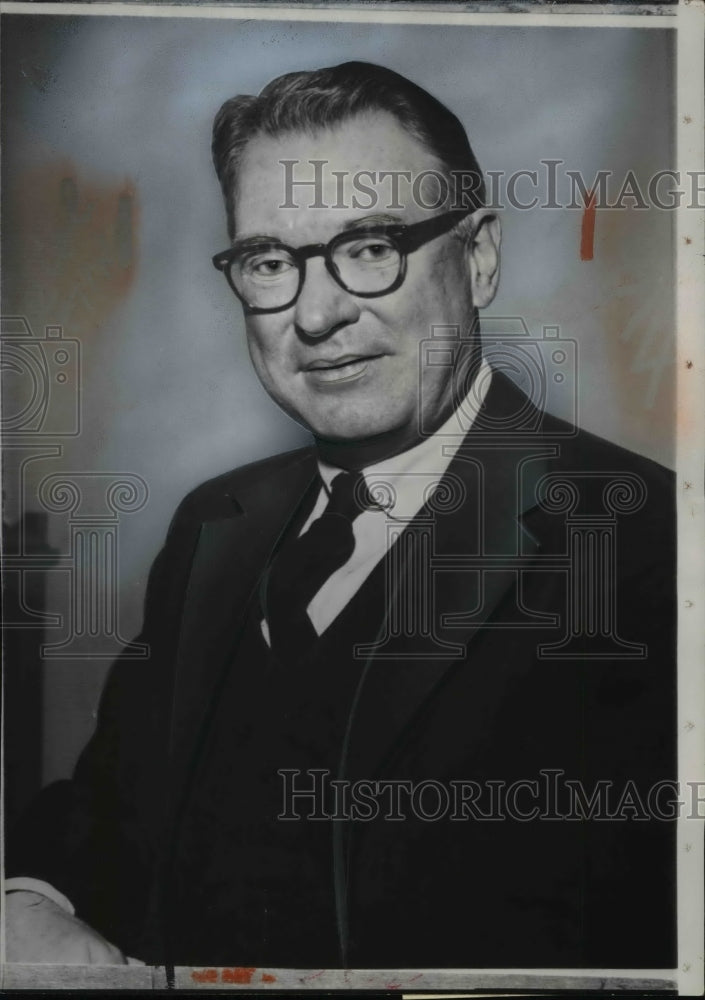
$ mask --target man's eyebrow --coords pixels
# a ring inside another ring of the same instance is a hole
[[[343,225],[340,232],[347,232],[358,229],[379,225],[400,225],[403,221],[401,216],[387,213],[377,213],[372,215],[350,220]],[[243,248],[264,243],[273,243],[288,245],[285,240],[270,234],[254,234],[243,237],[237,238],[232,242],[232,248]]]
[[[344,224],[342,231],[348,231],[373,225],[386,224],[401,224],[403,219],[399,216],[386,213],[378,213],[373,215],[351,220]]]
[[[232,248],[245,248],[248,246],[260,244],[272,244],[272,243],[285,245],[285,242],[280,237],[269,234],[253,234],[245,237],[235,238],[232,243]]]

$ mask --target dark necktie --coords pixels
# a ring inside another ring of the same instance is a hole
[[[366,490],[362,473],[341,472],[332,479],[329,501],[323,513],[313,522],[305,533],[292,541],[284,543],[273,560],[266,585],[266,614],[272,651],[279,656],[302,655],[318,637],[306,611],[309,603],[329,577],[349,560],[354,550],[353,521],[367,505]]]

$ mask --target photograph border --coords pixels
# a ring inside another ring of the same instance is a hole
[[[552,5],[511,4],[511,11],[499,4],[343,4],[322,2],[310,6],[255,2],[233,5],[115,3],[1,3],[0,13],[50,16],[254,19],[270,21],[320,21],[478,25],[510,24],[545,30],[554,27],[673,30],[677,35],[676,170],[703,172],[703,37],[705,7],[702,0],[659,5],[615,6]],[[678,724],[679,782],[705,782],[705,678],[702,630],[705,595],[705,497],[703,489],[703,461],[705,454],[705,418],[702,402],[705,392],[705,288],[702,278],[705,244],[702,212],[685,204],[676,209],[677,399],[676,471],[678,527]],[[678,819],[678,968],[672,970],[612,970],[608,969],[446,970],[330,970],[307,984],[295,970],[276,970],[276,990],[383,990],[420,997],[442,989],[543,990],[591,991],[596,990],[675,990],[682,995],[702,995],[705,897],[703,889],[704,816]],[[2,989],[132,988],[147,989],[207,987],[255,992],[253,984],[204,971],[200,983],[191,968],[177,968],[171,978],[167,970],[135,966],[118,967],[12,966],[4,963],[4,928],[2,935]]]

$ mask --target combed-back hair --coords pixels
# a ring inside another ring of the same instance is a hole
[[[285,74],[271,81],[258,96],[244,95],[233,97],[222,105],[214,120],[212,150],[214,163],[225,199],[230,237],[234,236],[234,204],[239,166],[246,144],[259,135],[278,137],[290,132],[313,132],[338,125],[364,112],[388,112],[441,163],[455,189],[457,200],[453,207],[479,207],[485,203],[484,179],[461,122],[448,108],[422,88],[391,69],[364,62],[350,61],[333,67]]]

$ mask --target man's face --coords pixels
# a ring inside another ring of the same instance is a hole
[[[430,337],[433,325],[456,325],[466,337],[474,322],[473,289],[477,276],[468,242],[446,232],[408,255],[406,278],[399,289],[382,297],[361,298],[337,285],[320,256],[307,260],[305,280],[298,301],[281,313],[246,315],[247,342],[255,368],[267,392],[284,410],[319,437],[340,442],[362,441],[390,432],[401,450],[417,441],[422,399],[424,427],[439,425],[453,409],[453,379],[451,366],[420,367],[419,343]],[[386,223],[412,224],[443,213],[444,208],[430,209],[414,202],[411,184],[400,183],[400,209],[390,210],[390,183],[379,179],[379,171],[411,171],[413,177],[426,170],[440,170],[440,163],[390,115],[377,113],[356,117],[335,128],[311,134],[293,133],[276,138],[258,136],[247,145],[239,171],[235,215],[235,238],[270,237],[294,247],[326,242],[351,224]],[[353,208],[350,183],[346,183],[342,207],[334,171],[343,171],[346,179],[362,170],[375,171],[377,184],[364,183],[374,189],[378,198],[372,208]],[[295,160],[294,180],[313,178],[312,160],[325,160],[323,191],[317,191],[327,208],[311,208],[316,192],[300,185],[286,192],[282,160]],[[433,203],[437,187],[416,200]],[[280,208],[285,201],[296,207]]]

